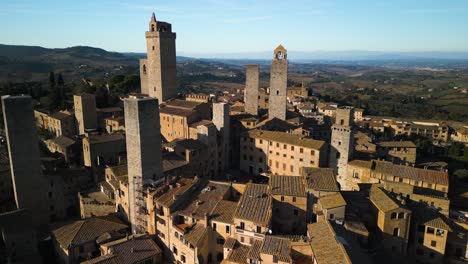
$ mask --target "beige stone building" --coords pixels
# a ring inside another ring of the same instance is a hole
[[[437,123],[417,122],[415,121],[410,123],[402,122],[390,122],[390,127],[393,135],[408,135],[408,136],[412,134],[424,136],[430,138],[434,140],[445,141],[449,141],[449,128],[447,124],[443,123]]]
[[[95,96],[94,94],[82,94],[80,95],[74,95],[74,109],[75,113],[76,125],[78,129],[78,134],[82,135],[88,131],[97,130],[97,116]]]
[[[76,133],[75,123],[74,118],[75,118],[73,113],[68,111],[60,111],[53,114],[48,117],[48,123],[47,121],[48,126],[47,128],[55,137],[64,136],[71,137],[75,135]]]
[[[275,117],[282,120],[286,120],[287,101],[287,86],[288,64],[287,53],[285,48],[280,44],[274,51],[274,57],[271,66],[270,83],[269,106],[269,110],[268,115],[271,119]]]
[[[462,143],[468,143],[468,128],[464,127],[463,128],[457,129],[454,134],[451,135],[451,140],[454,141]]]
[[[340,192],[336,192],[336,193],[319,198],[317,208],[313,208],[317,215],[322,215],[328,220],[345,220],[346,202]]]
[[[61,262],[73,264],[80,263],[87,259],[99,256],[100,252],[98,244],[98,238],[106,233],[111,233],[115,236],[124,237],[128,230],[128,226],[115,216],[111,215],[107,216],[90,218],[83,220],[74,221],[52,230],[52,238],[56,255]]]
[[[240,166],[241,170],[253,174],[269,173],[279,175],[293,175],[299,176],[301,167],[319,167],[326,166],[327,162],[328,146],[324,141],[315,140],[306,138],[300,135],[281,132],[261,130],[250,130],[241,137],[240,148]]]
[[[273,228],[276,233],[293,235],[291,234],[304,234],[306,230],[307,194],[305,189],[305,185],[301,176],[285,176],[271,175],[269,182],[269,187],[271,195],[273,199]]]
[[[369,197],[373,206],[371,210],[376,228],[380,231],[378,233],[382,240],[382,245],[388,250],[392,252],[397,252],[400,254],[406,255],[410,230],[411,216],[411,210],[406,206],[403,198],[394,196],[376,185],[373,185],[370,191]]]
[[[384,142],[379,142],[378,144],[377,153],[379,157],[383,158],[388,161],[399,164],[416,164],[417,149],[416,145],[411,141],[386,141]]]
[[[121,132],[125,131],[125,118],[122,116],[117,116],[119,117],[114,117],[106,118],[105,121],[105,126],[106,130],[108,133]]]
[[[416,260],[423,263],[443,263],[444,261],[449,233],[453,231],[443,218],[443,216],[439,215],[436,210],[423,206],[417,206],[413,212],[413,216],[415,219],[412,231],[414,237],[413,244],[411,247],[412,253]]]
[[[448,192],[449,185],[448,172],[444,171],[440,171],[430,170],[401,165],[394,164],[390,162],[374,160],[368,161],[358,160],[354,160],[348,163],[348,167],[347,176],[345,180],[345,185],[341,187],[346,190],[359,190],[358,184],[363,183],[376,183],[383,181],[406,183],[410,185],[430,189],[444,193]]]
[[[82,142],[83,146],[83,152],[84,166],[93,168],[93,173],[95,181],[97,181],[102,178],[104,170],[106,165],[116,165],[121,161],[126,159],[126,145],[125,136],[115,133],[117,134],[103,134],[99,135],[95,134],[91,134],[83,138]]]
[[[160,107],[161,135],[169,142],[175,139],[189,138],[190,134],[190,125],[199,121],[209,119],[211,115],[210,111],[210,107],[208,103],[202,103],[177,99],[166,102],[166,103]]]
[[[82,153],[78,150],[80,149],[75,140],[65,136],[60,136],[53,139],[48,140],[47,139],[46,144],[48,148],[51,153],[58,153],[62,154],[66,162],[68,163],[72,161],[77,159],[81,160],[79,156]]]
[[[335,232],[329,221],[323,217],[319,217],[317,222],[312,224],[308,224],[308,236],[311,240],[310,244],[313,252],[312,257],[312,263],[317,264],[352,264],[351,260],[344,246],[337,237]]]

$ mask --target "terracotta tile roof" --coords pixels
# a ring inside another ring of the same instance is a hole
[[[392,164],[391,162],[381,161],[375,161],[374,159],[373,163],[375,163],[375,171],[381,173],[392,176],[409,179],[417,181],[421,181],[436,184],[449,185],[448,172],[423,169],[408,166]]]
[[[103,255],[105,256],[101,256],[82,262],[80,263],[82,264],[120,264],[118,261],[118,256],[114,255]]]
[[[468,135],[468,128],[462,127],[464,128],[461,128],[455,131],[459,134],[464,135]]]
[[[283,176],[273,175],[270,177],[269,184],[270,190],[272,195],[296,196],[301,197],[306,197],[305,187],[302,177],[294,176]]]
[[[218,203],[214,209],[210,216],[212,221],[216,221],[224,223],[233,223],[234,214],[236,210],[238,203],[236,202],[222,200],[218,202]]]
[[[382,141],[384,142],[379,142],[378,145],[382,147],[386,147],[390,148],[394,147],[411,148],[416,148],[416,145],[411,141]]]
[[[316,168],[304,167],[302,170],[302,174],[305,179],[306,183],[308,189],[319,191],[324,191],[337,192],[340,190],[335,176],[334,170],[330,168]]]
[[[348,165],[353,166],[364,168],[371,169],[372,165],[372,163],[371,161],[361,160],[353,160],[349,162],[348,161]]]
[[[192,128],[196,128],[201,125],[207,126],[208,125],[214,125],[214,123],[210,120],[203,120],[190,124],[191,129]]]
[[[124,238],[119,240],[110,242],[105,244],[112,251],[114,255],[118,256],[118,264],[128,264],[139,263],[150,258],[153,258],[162,254],[162,250],[158,246],[148,235],[143,235],[141,236],[133,236],[128,238]]]
[[[272,255],[278,257],[278,260],[283,262],[292,263],[291,254],[291,244],[289,240],[287,239],[271,236],[266,236],[263,242],[262,247],[260,251],[263,254]]]
[[[207,227],[202,224],[197,224],[192,227],[192,228],[188,230],[188,232],[184,234],[183,238],[189,242],[189,243],[195,247],[201,246],[200,245],[200,244],[208,234],[208,227]]]
[[[54,119],[63,120],[69,118],[73,118],[73,115],[71,114],[59,111],[60,112],[56,112],[49,116]]]
[[[300,135],[274,131],[258,130],[249,130],[246,135],[251,138],[257,138],[277,142],[283,143],[296,146],[318,150],[325,146],[327,144],[323,141],[305,138]]]
[[[262,241],[260,240],[255,240],[250,249],[246,257],[250,259],[257,260],[261,260],[260,257],[260,253],[262,245]]]
[[[63,147],[67,147],[71,146],[76,143],[75,142],[74,140],[65,136],[60,136],[56,138],[49,140],[54,144]]]
[[[199,219],[203,219],[207,214],[209,215],[214,210],[217,205],[223,198],[229,190],[230,186],[226,185],[209,182],[204,188],[195,193],[191,194],[191,202],[187,206],[180,210],[174,213],[185,216]]]
[[[241,198],[236,210],[234,217],[237,218],[253,222],[257,224],[266,225],[268,224],[271,218],[272,212],[272,199],[269,194],[267,185],[248,183],[244,193]]]
[[[340,192],[338,192],[335,194],[329,195],[321,197],[319,200],[319,201],[324,209],[330,209],[339,207],[344,206],[347,204]]]
[[[179,116],[187,117],[197,112],[194,111],[196,110],[186,109],[182,109],[169,106],[165,106],[167,107],[163,107],[159,110],[161,114],[165,114]]]
[[[440,213],[433,209],[425,206],[416,206],[413,211],[413,215],[416,220],[417,223],[421,225],[429,226],[438,229],[440,229],[452,231],[451,227],[447,223],[444,216],[440,214]]]
[[[384,190],[380,187],[379,187],[375,184],[371,186],[369,197],[372,203],[381,211],[386,212],[400,208],[405,209],[407,207],[403,205]]]
[[[318,222],[308,225],[308,233],[311,239],[311,245],[313,252],[313,256],[317,264],[351,264],[351,261],[343,245],[337,239],[335,233],[327,220],[321,217]]]
[[[109,142],[120,141],[125,141],[125,136],[121,134],[115,133],[116,134],[111,134],[93,135],[89,135],[91,136],[84,138],[87,139],[90,143],[91,144],[96,144]]]
[[[181,194],[189,190],[193,187],[195,182],[191,179],[182,178],[177,181],[172,188],[168,186],[161,187],[161,188],[156,191],[157,192],[161,192],[161,194],[157,195],[155,199],[155,202],[162,205],[162,206],[169,207],[174,203],[174,196],[180,195]]]
[[[226,259],[225,260],[231,263],[248,264],[246,255],[247,256],[248,255],[250,248],[249,246],[239,244],[231,250]]]
[[[162,157],[162,166],[163,172],[167,173],[168,172],[175,169],[185,166],[189,164],[185,159],[179,156],[173,152],[168,152],[170,153],[164,153]]]
[[[199,140],[191,139],[177,139],[171,142],[171,143],[182,147],[189,150],[202,150],[207,148],[208,146],[200,141]]]
[[[233,249],[236,245],[237,244],[237,240],[236,239],[232,237],[228,237],[225,242],[223,246],[223,248]]]
[[[71,245],[79,245],[87,242],[96,240],[98,237],[104,233],[114,231],[124,230],[128,228],[120,219],[113,215],[109,215],[102,217],[95,217],[77,221],[71,223],[58,228],[52,231],[53,235],[57,241],[63,248],[67,248]]]
[[[109,169],[115,177],[119,177],[121,176],[128,175],[128,168],[127,164],[123,164],[125,165],[112,166],[108,167]]]
[[[170,107],[188,109],[193,109],[202,104],[203,104],[202,102],[190,101],[178,99],[173,99],[175,100],[166,101],[165,104]]]
[[[448,172],[444,171],[431,170],[412,167],[411,166],[399,165],[391,163],[391,162],[375,160],[370,161],[358,160],[353,160],[348,163],[348,165],[353,166],[369,169],[373,172],[381,173],[387,176],[393,177],[394,176],[402,178],[410,179],[416,181],[421,181],[433,184],[449,185]],[[388,180],[393,181],[393,178]]]

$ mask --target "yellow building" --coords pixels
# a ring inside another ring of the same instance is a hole
[[[373,206],[371,209],[378,232],[381,237],[383,247],[393,252],[397,252],[401,254],[406,255],[407,246],[409,237],[411,218],[411,211],[406,206],[403,198],[397,198],[376,185],[372,185],[369,197]]]
[[[380,143],[379,141],[377,151],[379,156],[384,159],[391,162],[395,163],[404,164],[408,163],[409,164],[415,164],[417,155],[417,148],[415,144],[411,141],[385,141]]]
[[[449,181],[448,172],[444,171],[440,171],[417,168],[411,166],[397,165],[390,162],[374,160],[369,161],[357,160],[352,160],[348,164],[347,176],[345,180],[345,186],[341,186],[342,189],[349,190],[359,190],[358,184],[363,183],[376,183],[383,181],[406,183],[413,186],[430,189],[444,193],[448,193],[449,185]]]
[[[464,127],[463,128],[457,129],[454,134],[451,135],[451,140],[462,143],[468,143],[468,128]]]
[[[323,141],[316,140],[305,138],[300,135],[281,132],[260,130],[250,130],[241,137],[240,148],[240,169],[252,174],[256,174],[269,173],[278,175],[295,176],[299,176],[301,167],[323,167],[327,165],[328,145]]]

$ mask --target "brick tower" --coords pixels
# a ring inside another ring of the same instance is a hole
[[[280,44],[274,51],[274,57],[272,61],[271,68],[270,86],[269,109],[269,118],[273,118],[275,117],[285,121],[286,118],[287,86],[288,63],[286,49]]]
[[[345,179],[347,175],[347,167],[348,161],[352,158],[353,150],[353,129],[354,109],[351,107],[341,107],[336,110],[336,118],[335,123],[332,127],[332,134],[330,151],[329,166],[335,169],[341,189],[348,189],[345,185]]]
[[[147,47],[147,59],[140,59],[141,94],[142,93],[158,99],[159,103],[161,103],[177,95],[176,70],[176,46],[175,42],[176,38],[176,33],[172,32],[172,28],[171,24],[165,22],[157,21],[154,12],[149,23],[149,31],[145,32]]]

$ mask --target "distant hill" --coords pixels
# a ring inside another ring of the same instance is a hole
[[[51,49],[35,46],[4,45],[0,44],[0,81],[39,81],[47,78],[47,73],[51,71],[60,72],[67,76],[71,80],[78,80],[84,77],[92,78],[98,76],[104,77],[107,74],[114,72],[130,73],[138,71],[138,58],[115,52],[109,52],[99,48],[83,46],[79,46],[67,48]]]

